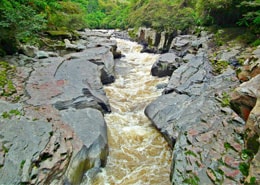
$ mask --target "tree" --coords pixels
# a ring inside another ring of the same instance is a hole
[[[254,0],[250,1],[242,1],[238,7],[240,8],[243,13],[243,19],[242,17],[238,23],[239,25],[243,25],[248,27],[254,31],[255,33],[259,34],[260,32],[260,0]]]
[[[12,54],[12,53],[16,52],[17,48],[16,49],[17,42],[25,42],[33,38],[37,32],[45,27],[46,20],[45,19],[45,14],[37,13],[30,5],[26,4],[20,4],[19,1],[15,1],[3,0],[0,9],[0,29],[1,33],[0,38],[0,45],[3,51],[4,51],[8,54]]]

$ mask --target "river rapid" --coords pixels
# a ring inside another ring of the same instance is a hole
[[[136,43],[116,38],[119,51],[125,56],[116,62],[116,81],[113,83],[104,87],[112,108],[112,113],[104,115],[108,127],[109,155],[106,167],[93,179],[87,184],[94,185],[170,185],[169,177],[171,162],[171,150],[163,137],[151,124],[144,114],[144,108],[153,100],[161,94],[162,90],[155,87],[156,85],[168,82],[168,78],[158,78],[150,75],[151,67],[158,57],[158,55],[145,53],[140,53],[142,47]]]

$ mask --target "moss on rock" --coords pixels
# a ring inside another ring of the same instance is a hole
[[[0,62],[0,96],[10,96],[16,92],[16,89],[12,81],[12,77],[13,77],[16,70],[16,68],[8,63],[9,62],[1,61]]]

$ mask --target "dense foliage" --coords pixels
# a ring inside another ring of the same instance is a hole
[[[254,34],[259,34],[260,18],[260,0],[159,0],[68,0],[0,0],[0,47],[1,45],[0,53],[11,53],[15,51],[15,46],[20,42],[34,42],[37,34],[46,30],[74,30],[86,27],[91,28],[118,28],[125,29],[129,27],[136,27],[143,26],[152,27],[160,31],[165,30],[169,31],[182,30],[187,30],[195,26],[202,25],[208,25],[233,26],[235,25],[248,27]]]

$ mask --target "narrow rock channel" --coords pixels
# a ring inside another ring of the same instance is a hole
[[[105,169],[87,184],[116,184],[120,185],[129,184],[154,184],[167,185],[171,183],[169,178],[171,161],[171,150],[163,137],[151,124],[144,114],[144,108],[153,100],[161,94],[162,89],[155,88],[157,85],[166,83],[169,78],[158,78],[150,75],[151,67],[159,55],[140,53],[141,46],[133,42],[117,39],[118,48],[125,57],[116,62],[116,82],[104,87],[111,105],[112,113],[104,116],[108,126],[109,154],[108,161]]]

